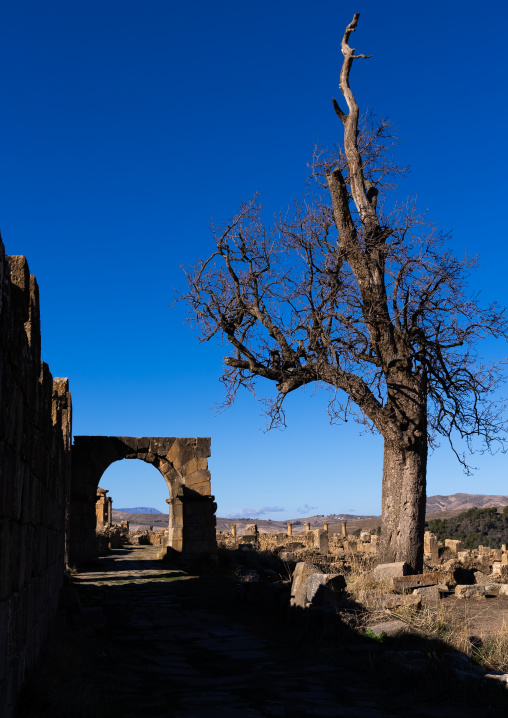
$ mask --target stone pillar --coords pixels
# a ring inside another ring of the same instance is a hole
[[[169,538],[168,547],[182,554],[183,558],[190,558],[200,555],[217,555],[215,511],[216,507],[213,496],[203,496],[194,494],[177,496],[168,500],[170,517],[169,527]]]
[[[108,491],[98,487],[96,493],[96,525],[107,523],[109,522],[109,501],[112,501],[107,495]]]
[[[107,497],[107,520],[109,524],[112,524],[112,499],[111,497]]]
[[[346,538],[347,536],[347,521],[341,521],[341,532],[342,538]]]
[[[236,524],[232,524],[231,527],[231,533],[233,538],[236,538],[237,534],[237,526]]]
[[[328,532],[329,528],[329,524],[328,522],[324,522],[323,526],[324,530],[324,531]]]
[[[310,527],[310,522],[307,522],[305,525],[306,529],[306,533],[310,532],[311,528]]]
[[[437,537],[430,531],[426,531],[424,535],[424,553],[429,557],[431,561],[437,561],[439,556]]]
[[[258,539],[259,537],[257,524],[250,524],[245,526],[245,534],[244,538],[247,543],[251,543],[256,544],[258,543]]]
[[[328,537],[328,533],[323,529],[318,529],[314,531],[314,548],[318,549],[321,554],[327,554],[329,550]]]
[[[292,523],[288,522],[287,525],[287,534],[290,538],[292,535]]]

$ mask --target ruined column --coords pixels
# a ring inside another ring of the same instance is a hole
[[[287,534],[289,537],[292,536],[292,524],[293,523],[289,522],[287,524]]]
[[[438,544],[436,536],[431,531],[426,531],[424,535],[424,552],[431,561],[435,562],[438,560],[439,556]]]
[[[236,538],[237,534],[237,525],[235,524],[231,524],[231,533],[233,538]]]
[[[111,497],[107,497],[107,520],[109,524],[112,524],[112,499]]]
[[[318,529],[313,532],[314,534],[314,548],[318,549],[321,554],[327,554],[329,550],[328,533],[323,529]]]
[[[311,528],[311,526],[310,522],[307,522],[305,525],[306,529],[306,533],[310,532]]]
[[[342,538],[346,538],[347,536],[347,521],[341,521],[341,532]]]
[[[323,526],[324,530],[324,531],[328,532],[329,528],[329,524],[328,522],[324,522]]]

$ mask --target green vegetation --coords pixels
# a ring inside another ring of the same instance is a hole
[[[465,549],[476,549],[480,544],[489,546],[493,548],[500,548],[502,544],[508,543],[508,505],[501,510],[494,507],[488,508],[472,508],[459,514],[455,517],[447,519],[436,519],[426,523],[426,529],[434,533],[439,541],[443,541],[448,538],[462,541]]]
[[[384,632],[377,634],[373,631],[371,629],[367,628],[361,635],[366,638],[370,639],[379,643],[384,643],[387,638],[387,634]]]

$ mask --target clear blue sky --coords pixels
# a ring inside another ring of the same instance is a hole
[[[217,417],[212,406],[223,398],[219,378],[224,347],[199,343],[185,320],[185,307],[170,308],[175,290],[185,286],[181,267],[211,252],[210,217],[220,222],[234,213],[240,201],[261,190],[267,209],[285,208],[302,189],[314,141],[340,141],[340,127],[330,101],[337,94],[341,34],[355,12],[362,12],[353,45],[373,58],[355,64],[351,79],[361,106],[391,117],[399,129],[398,158],[413,169],[400,194],[417,193],[420,204],[444,230],[453,230],[455,252],[481,253],[482,266],[471,282],[486,298],[508,304],[505,276],[508,256],[504,206],[507,192],[506,94],[508,5],[499,1],[486,6],[472,0],[422,3],[279,0],[195,2],[112,0],[21,0],[1,3],[0,226],[8,254],[25,254],[41,289],[43,356],[55,376],[68,376],[74,401],[74,434],[212,436],[212,484],[221,515],[260,515],[268,519],[329,512],[379,513],[383,446],[378,437],[360,436],[356,425],[329,426],[325,410],[326,396],[309,389],[287,400],[288,430],[265,433],[261,406],[249,396],[240,397],[233,409]],[[506,456],[478,457],[475,477],[467,478],[444,445],[429,460],[428,493],[508,493]],[[142,505],[165,509],[166,488],[153,469],[135,461],[114,464],[100,484],[109,489],[117,507]],[[487,357],[508,353],[505,345],[485,347]]]

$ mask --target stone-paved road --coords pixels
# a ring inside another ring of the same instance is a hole
[[[82,621],[88,622],[98,636],[103,631],[114,638],[114,651],[107,647],[98,656],[102,688],[110,699],[119,696],[122,718],[258,718],[263,716],[277,718],[312,716],[318,718],[384,718],[390,716],[461,716],[478,715],[477,707],[470,712],[463,704],[455,710],[448,705],[426,704],[424,690],[416,700],[412,700],[412,688],[401,683],[400,692],[384,685],[378,674],[380,647],[352,640],[337,647],[336,655],[321,654],[310,648],[315,637],[309,628],[295,632],[284,613],[264,614],[259,608],[242,604],[235,595],[235,587],[227,577],[218,575],[192,576],[155,560],[157,547],[129,547],[102,559],[96,571],[78,573],[75,578],[83,605]],[[498,715],[486,706],[483,715]]]

